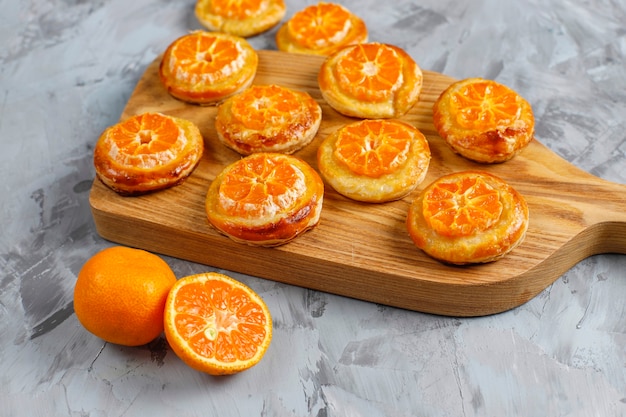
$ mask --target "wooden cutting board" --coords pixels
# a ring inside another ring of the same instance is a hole
[[[591,255],[610,252],[626,253],[626,186],[607,182],[582,171],[562,159],[536,140],[513,160],[497,165],[482,165],[471,162],[451,152],[435,131],[431,121],[433,100],[454,80],[441,74],[426,71],[420,102],[402,119],[417,126],[430,142],[432,160],[426,180],[415,192],[402,200],[383,204],[365,204],[346,199],[327,186],[320,224],[313,230],[278,248],[258,248],[236,243],[214,231],[207,222],[204,210],[204,199],[210,183],[222,168],[241,156],[219,144],[214,127],[215,107],[200,107],[183,103],[170,97],[158,80],[159,58],[148,67],[129,100],[120,120],[146,111],[156,111],[189,119],[198,125],[205,139],[206,149],[201,163],[184,183],[174,188],[139,197],[120,197],[95,179],[90,196],[90,204],[98,233],[110,241],[216,267],[285,283],[411,310],[451,316],[477,316],[498,313],[518,306],[531,299],[579,261]],[[459,267],[445,265],[428,257],[414,246],[406,231],[405,219],[408,206],[418,191],[442,175],[455,171],[477,168],[492,172],[507,181],[526,197],[530,211],[530,224],[525,241],[505,258],[490,264]],[[316,167],[315,157],[317,146],[332,131],[354,120],[342,116],[325,104],[317,85],[317,73],[324,58],[258,50],[260,60],[255,84],[277,84],[306,91],[320,103],[323,109],[322,125],[314,142],[296,154]]]

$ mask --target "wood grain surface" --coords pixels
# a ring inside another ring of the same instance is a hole
[[[209,184],[222,168],[241,156],[219,144],[214,127],[215,107],[202,107],[186,104],[170,97],[161,85],[157,73],[159,62],[158,58],[145,70],[120,119],[144,112],[155,111],[189,119],[198,125],[205,139],[205,155],[193,174],[182,184],[171,189],[137,197],[121,197],[107,188],[99,180],[94,180],[90,196],[90,204],[98,233],[110,241],[253,276],[406,309],[450,316],[478,316],[498,313],[521,305],[539,293],[579,261],[594,254],[613,252],[626,254],[626,186],[602,180],[575,167],[555,154],[535,139],[520,155],[501,165],[483,165],[471,162],[451,152],[435,131],[431,121],[433,101],[454,79],[437,73],[426,71],[420,102],[402,119],[415,125],[425,134],[431,147],[432,159],[426,180],[414,193],[399,201],[381,204],[365,204],[346,199],[327,186],[320,225],[288,244],[277,248],[258,248],[236,243],[214,231],[205,219],[204,200]],[[422,188],[442,175],[452,172],[479,168],[502,177],[526,197],[530,211],[530,224],[525,241],[506,257],[494,263],[461,267],[445,265],[430,258],[414,246],[406,231],[405,220],[409,203]],[[315,141],[296,154],[316,168],[315,157],[317,146],[331,132],[354,119],[343,117],[324,103],[317,85],[317,73],[324,58],[258,50],[260,60],[255,84],[275,84],[307,91],[322,105],[323,121]]]

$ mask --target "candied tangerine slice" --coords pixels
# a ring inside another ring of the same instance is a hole
[[[296,115],[306,110],[301,107],[301,100],[299,96],[291,90],[273,85],[268,86],[253,86],[234,97],[232,108],[232,113],[246,128],[260,131],[264,129],[268,124],[278,126],[285,125]]]
[[[358,174],[376,178],[393,172],[407,160],[412,138],[411,133],[404,125],[397,123],[391,123],[381,120],[366,120],[348,125],[341,129],[335,147],[335,156],[352,171]]]
[[[268,158],[261,154],[256,154],[240,160],[225,176],[219,188],[220,204],[227,214],[246,218],[257,218],[263,216],[272,216],[285,211],[295,204],[306,188],[306,184],[304,174],[286,159],[281,158],[275,159]]]
[[[231,19],[244,20],[255,16],[261,13],[268,8],[269,0],[211,0],[211,8],[213,13],[220,16]]]
[[[498,221],[502,213],[503,205],[500,200],[498,191],[479,176],[477,177],[464,177],[453,182],[438,182],[424,195],[423,214],[428,224],[438,233],[443,236],[454,237],[468,236],[487,229]]]
[[[489,80],[480,80],[482,81],[472,83],[465,86],[453,94],[451,101],[452,110],[457,111],[457,123],[461,126],[468,129],[477,129],[484,130],[494,126],[511,123],[520,117],[521,108],[518,102],[518,94],[514,91],[503,85]]]
[[[289,20],[288,25],[289,31],[292,37],[299,43],[305,47],[313,50],[326,48],[342,41],[347,35],[351,28],[351,13],[339,4],[321,2],[316,5],[310,6],[298,12]]]
[[[400,56],[391,48],[384,44],[371,43],[367,44],[359,44],[339,59],[335,68],[336,77],[343,90],[360,100],[367,101],[382,101],[393,95],[395,90],[402,82],[402,61]]]

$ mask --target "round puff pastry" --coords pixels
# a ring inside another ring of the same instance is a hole
[[[407,229],[416,246],[432,257],[446,263],[459,264],[485,263],[495,261],[506,255],[523,241],[528,227],[529,213],[526,201],[518,192],[503,180],[489,173],[480,171],[463,171],[443,176],[424,189],[415,199],[410,206],[407,217]]]
[[[531,105],[517,93],[509,88],[497,82],[480,78],[470,78],[452,83],[435,101],[433,109],[433,119],[434,125],[439,134],[455,152],[471,160],[482,163],[500,163],[511,159],[532,141],[534,133],[534,117]]]
[[[393,118],[402,116],[409,111],[418,100],[423,81],[422,71],[415,61],[402,49],[392,45],[377,43],[365,43],[345,47],[328,57],[322,65],[318,75],[318,84],[324,98],[333,109],[347,116],[363,118]]]
[[[402,121],[385,119],[377,120],[368,119],[349,124],[337,130],[328,136],[319,147],[317,157],[318,167],[323,179],[339,193],[354,200],[376,203],[400,199],[415,189],[424,179],[428,170],[431,155],[428,143],[424,135],[416,128]]]
[[[283,0],[196,0],[195,14],[200,23],[209,30],[223,32],[242,37],[248,37],[256,35],[266,31],[278,24],[284,16],[286,12],[286,7]]]
[[[218,231],[237,242],[255,246],[273,247],[287,243],[318,224],[323,205],[324,185],[317,172],[304,161],[294,156],[277,153],[255,153],[228,165],[215,179],[210,186],[206,198],[206,211],[209,223]]]
[[[219,105],[215,121],[215,126],[219,140],[228,147],[243,155],[259,152],[276,152],[290,154],[304,147],[313,140],[319,128],[322,118],[322,111],[320,106],[308,93],[274,85],[254,85],[240,93],[229,98]]]
[[[203,105],[209,105],[214,104],[250,86],[256,74],[258,63],[258,54],[245,39],[232,35],[216,32],[195,31],[179,38],[170,44],[164,53],[159,69],[159,74],[161,81],[167,90],[173,97],[186,102]]]
[[[200,160],[204,149],[203,139],[197,126],[187,120],[158,113],[144,113],[127,119],[106,129],[99,138],[94,148],[94,164],[97,177],[108,187],[122,195],[136,195],[167,188],[176,185],[189,176]]]
[[[294,14],[278,31],[276,35],[276,43],[278,49],[285,52],[309,54],[327,56],[333,53],[343,46],[366,42],[368,38],[368,30],[363,20],[338,3],[320,2],[303,9]]]

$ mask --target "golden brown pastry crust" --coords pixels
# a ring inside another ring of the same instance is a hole
[[[162,83],[170,94],[177,99],[187,102],[202,105],[209,105],[214,104],[250,86],[255,77],[258,64],[258,54],[244,38],[224,33],[216,32],[194,31],[177,39],[169,45],[164,54],[159,67],[159,75]]]
[[[512,158],[529,144],[533,138],[534,132],[534,118],[532,109],[529,103],[511,89],[494,81],[477,78],[469,78],[452,83],[439,97],[435,102],[433,108],[433,123],[439,134],[455,152],[473,161],[484,163],[499,163],[504,162]],[[489,90],[505,94],[499,96],[497,105],[506,107],[511,106],[517,116],[511,117],[495,117],[485,112],[483,106],[482,115],[478,113],[476,108],[465,107],[464,96],[477,95],[487,97],[486,103],[490,101]],[[484,121],[484,123],[473,123],[477,119]]]
[[[299,11],[280,27],[275,38],[278,49],[285,52],[328,56],[344,46],[367,42],[368,32],[365,22],[360,18],[343,6],[336,3],[320,2],[314,5],[309,6]],[[326,34],[329,30],[334,31],[329,38]],[[317,32],[311,32],[311,26],[317,28]],[[331,15],[331,20],[323,18]],[[330,27],[330,23],[337,26]]]
[[[106,129],[99,138],[94,148],[94,164],[97,177],[108,187],[122,195],[137,195],[172,187],[187,178],[200,161],[204,147],[203,139],[198,128],[190,121],[158,113],[144,113],[127,119]]]
[[[347,116],[363,118],[395,118],[404,115],[418,102],[423,82],[423,74],[417,63],[402,49],[393,45],[377,43],[367,43],[344,47],[327,58],[322,65],[318,75],[319,88],[328,104],[337,111]]]
[[[205,203],[209,223],[219,232],[237,242],[255,246],[273,247],[287,243],[318,224],[323,205],[324,185],[317,172],[304,161],[294,156],[276,153],[255,153],[226,166],[209,187]],[[269,189],[274,197],[268,199],[265,189]],[[241,180],[242,173],[247,180]]]
[[[242,37],[250,37],[266,31],[278,24],[284,16],[286,12],[286,7],[283,0],[241,0],[234,2],[231,0],[197,0],[194,11],[197,18],[201,24],[209,30],[223,32]]]
[[[424,179],[427,173],[431,156],[429,146],[425,137],[417,128],[398,120],[368,120],[348,124],[330,134],[319,146],[317,156],[318,168],[324,180],[339,193],[354,200],[376,203],[400,199],[415,189]],[[366,169],[360,162],[371,161]],[[356,151],[357,155],[353,160],[349,158]]]
[[[529,224],[529,213],[526,201],[517,191],[503,180],[489,173],[480,171],[463,171],[443,176],[424,189],[415,199],[410,206],[407,217],[407,229],[416,246],[432,257],[446,263],[459,264],[485,263],[495,261],[505,256],[523,241]],[[466,181],[462,187],[465,191],[462,198],[457,196],[453,203],[447,198],[462,181]],[[467,216],[471,219],[468,223]]]
[[[228,147],[243,155],[260,152],[276,152],[290,154],[306,146],[314,139],[322,119],[322,111],[320,106],[308,93],[275,85],[254,85],[240,93],[229,98],[219,105],[215,121],[215,126],[219,140]]]

